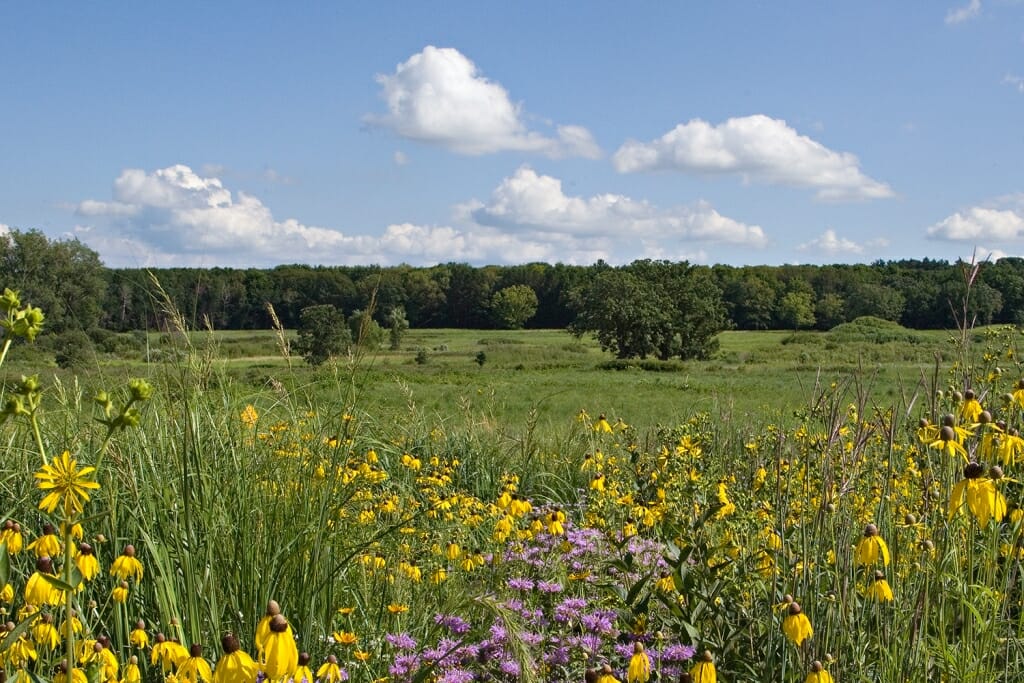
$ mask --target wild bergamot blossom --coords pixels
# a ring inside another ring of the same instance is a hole
[[[61,456],[54,459],[51,463],[45,464],[35,474],[38,489],[48,492],[39,505],[39,509],[51,514],[60,504],[66,518],[83,512],[83,503],[90,499],[88,491],[100,489],[100,485],[89,477],[96,469],[90,466],[79,468],[77,461],[71,458],[69,451],[64,451]]]

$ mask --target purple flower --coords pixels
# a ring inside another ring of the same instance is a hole
[[[521,674],[521,669],[519,663],[514,660],[509,659],[505,659],[500,662],[499,667],[500,671],[508,676],[517,677]]]
[[[507,583],[509,587],[515,590],[530,591],[534,589],[534,583],[531,579],[519,577],[514,577],[509,579]]]
[[[558,593],[563,590],[562,585],[556,582],[538,581],[536,586],[539,591],[546,593]]]
[[[395,657],[393,663],[389,668],[389,672],[392,676],[399,677],[404,677],[411,676],[420,669],[422,663],[418,655],[414,654],[403,654]]]
[[[439,683],[470,683],[474,678],[474,674],[469,670],[458,668],[454,668],[446,671],[439,675],[437,679]]]
[[[435,623],[447,629],[454,635],[461,635],[467,633],[470,629],[470,624],[456,615],[449,615],[437,614],[434,618]]]
[[[545,653],[544,658],[545,663],[552,666],[565,666],[570,662],[569,647],[557,647]]]
[[[386,641],[395,648],[403,650],[414,650],[417,646],[417,642],[412,636],[407,633],[402,633],[400,634],[386,634],[385,637]]]
[[[695,648],[691,646],[675,643],[666,646],[661,653],[662,660],[668,662],[683,662],[692,659],[695,653]]]

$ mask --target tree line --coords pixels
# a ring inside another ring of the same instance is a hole
[[[300,328],[304,309],[329,304],[349,318],[366,312],[386,330],[398,314],[412,328],[566,328],[579,334],[594,333],[605,347],[620,356],[697,357],[709,353],[708,342],[719,330],[828,329],[861,316],[874,316],[918,329],[939,329],[954,326],[954,312],[962,312],[970,264],[927,259],[844,265],[726,266],[643,260],[617,267],[601,262],[586,266],[541,263],[476,267],[463,263],[447,263],[429,267],[284,265],[273,268],[182,268],[132,269],[104,267],[97,254],[77,240],[50,240],[40,232],[11,230],[0,236],[0,276],[4,285],[21,290],[23,299],[44,308],[51,332],[105,330],[117,332],[162,329],[167,321],[158,288],[197,328],[208,324],[217,329],[266,329],[272,325],[271,308],[284,328]],[[971,284],[967,315],[978,324],[1024,323],[1024,258],[1004,258],[981,266]]]

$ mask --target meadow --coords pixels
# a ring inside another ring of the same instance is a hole
[[[616,361],[588,341],[557,331],[413,330],[397,351],[361,349],[316,369],[287,354],[288,333],[176,331],[149,335],[141,352],[100,358],[76,373],[38,365],[20,347],[25,337],[45,334],[17,300],[5,299],[4,391],[0,485],[0,603],[7,625],[0,637],[0,668],[8,680],[69,682],[418,681],[853,681],[1018,680],[1023,673],[1020,486],[1015,478],[1024,443],[1018,432],[1024,400],[1014,327],[917,333],[875,320],[859,320],[828,333],[724,332],[712,361]]]

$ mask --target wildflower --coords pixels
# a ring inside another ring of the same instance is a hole
[[[116,683],[119,667],[119,662],[115,653],[108,647],[109,643],[109,639],[104,637],[98,642],[94,643],[93,649],[100,666],[105,683]]]
[[[88,683],[88,678],[83,670],[78,667],[72,669],[69,676],[68,669],[68,665],[66,660],[62,660],[53,678],[53,683]]]
[[[717,499],[720,506],[715,516],[718,520],[735,512],[736,508],[735,504],[730,501],[727,494],[726,483],[724,480],[718,482],[717,489]]]
[[[398,603],[392,603],[387,606],[388,612],[392,614],[401,614],[407,612],[409,608],[407,605]]]
[[[855,561],[857,565],[871,565],[876,563],[881,558],[883,565],[887,566],[890,562],[890,556],[888,546],[879,534],[877,526],[873,524],[869,524],[865,527],[863,536],[856,546],[855,553]]]
[[[62,592],[46,579],[44,575],[54,577],[51,557],[44,556],[37,559],[35,571],[26,582],[24,600],[27,604],[36,606],[51,605],[58,605],[62,598]]]
[[[237,637],[232,634],[227,634],[222,637],[221,643],[224,653],[221,658],[217,661],[216,668],[213,673],[213,683],[250,683],[256,679],[258,667],[249,655],[241,649]]]
[[[141,672],[138,663],[138,656],[132,655],[129,660],[128,664],[124,668],[122,676],[119,683],[141,683]]]
[[[807,616],[803,613],[800,604],[794,601],[788,606],[788,615],[784,618],[782,626],[783,631],[787,638],[796,645],[799,646],[807,639],[813,637],[813,629]]]
[[[13,602],[14,594],[13,586],[9,583],[5,583],[0,589],[0,603],[8,604]]]
[[[151,651],[151,662],[154,666],[159,662],[163,671],[166,672],[176,669],[184,661],[189,657],[189,653],[180,643],[166,638],[163,633],[157,633],[155,637],[155,643]]]
[[[963,440],[973,432],[963,427],[955,426],[955,418],[951,415],[945,415],[942,420],[943,424],[937,431],[926,429],[926,436],[934,436],[928,443],[928,447],[937,449],[951,456],[958,455],[966,459],[968,455],[963,446]]]
[[[110,568],[110,574],[124,581],[130,577],[134,577],[136,582],[141,581],[144,571],[143,566],[139,560],[135,557],[136,551],[132,544],[126,545],[122,554],[115,559]]]
[[[60,504],[66,519],[83,512],[83,503],[90,500],[88,491],[99,489],[100,485],[88,478],[96,469],[90,466],[79,468],[77,461],[72,459],[68,451],[64,451],[61,456],[54,459],[51,463],[45,464],[35,474],[38,489],[48,492],[39,505],[39,509],[51,514]]]
[[[977,423],[979,417],[983,411],[982,407],[976,396],[975,392],[971,389],[967,389],[964,393],[964,402],[960,407],[959,413],[962,421],[968,424],[972,424]]]
[[[606,418],[606,416],[602,413],[597,421],[593,424],[593,431],[600,433],[613,433],[613,428]]]
[[[78,568],[82,576],[85,580],[90,581],[99,573],[99,564],[91,545],[83,542],[79,546],[79,553],[75,561]]]
[[[195,643],[190,646],[188,658],[180,665],[177,671],[177,676],[182,683],[212,683],[213,674],[210,665],[202,655],[202,645]]]
[[[618,679],[614,675],[611,666],[606,663],[601,667],[600,674],[597,679],[597,683],[620,683]]]
[[[118,603],[126,603],[129,593],[129,585],[127,581],[121,581],[118,585],[113,588],[111,592],[111,598]]]
[[[332,636],[333,640],[338,644],[343,645],[353,645],[358,641],[358,637],[354,632],[341,631],[339,632],[335,632]]]
[[[891,602],[895,599],[891,588],[885,577],[885,573],[880,570],[876,570],[871,583],[866,592],[866,596],[870,599],[877,602]]]
[[[20,553],[23,547],[24,541],[21,529],[21,525],[13,520],[7,519],[0,528],[0,545],[5,545],[8,555],[16,555]],[[56,556],[56,553],[51,554]]]
[[[318,670],[316,674],[317,680],[321,683],[339,683],[347,678],[343,676],[336,656],[332,654],[328,656],[325,661]],[[218,681],[214,683],[222,683]]]
[[[710,651],[705,650],[701,658],[690,670],[690,676],[693,683],[717,683],[717,675],[713,659]]]
[[[56,529],[50,522],[43,525],[43,534],[29,544],[28,548],[34,551],[37,557],[45,556],[56,557],[60,556],[61,552],[61,545],[56,533]]]
[[[810,671],[805,679],[805,683],[833,683],[834,679],[827,670],[825,670],[821,662],[816,659],[811,665]]]
[[[360,650],[355,650],[353,653],[353,657],[357,660],[361,662],[367,662],[370,658],[370,653],[366,651]]]
[[[136,622],[135,627],[129,634],[129,642],[131,646],[141,649],[144,649],[149,646],[149,637],[145,630],[145,622],[141,619]]]
[[[633,654],[630,659],[626,677],[628,683],[646,683],[650,677],[651,673],[651,664],[650,659],[644,650],[643,644],[639,642],[635,642],[633,648]]]
[[[951,517],[966,504],[969,510],[977,519],[982,528],[987,528],[989,520],[1002,521],[1007,512],[1007,504],[1005,498],[995,485],[994,480],[1002,477],[1002,470],[998,467],[991,467],[989,477],[983,477],[984,469],[979,463],[971,462],[966,465],[963,470],[964,479],[953,486],[947,511]]]
[[[241,422],[248,427],[254,427],[257,423],[260,416],[252,404],[248,404],[240,415]]]
[[[264,617],[258,622],[254,639],[258,658],[262,658],[263,652],[265,648],[265,644],[270,634],[270,623],[273,617],[281,613],[279,604],[274,600],[269,600],[267,606]]]
[[[298,666],[292,675],[292,679],[294,683],[314,683],[315,679],[308,665],[311,658],[308,653],[303,652],[299,654],[298,662]]]
[[[60,636],[56,628],[53,624],[53,618],[51,614],[45,614],[37,618],[32,628],[32,636],[35,643],[50,650],[55,650],[60,642]]]
[[[288,677],[298,666],[298,652],[294,637],[287,621],[283,615],[277,614],[270,619],[270,633],[265,643],[265,647],[261,661],[261,669],[272,682]]]

